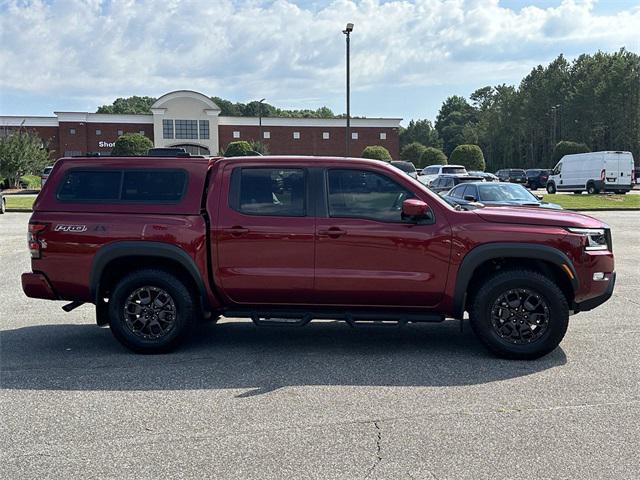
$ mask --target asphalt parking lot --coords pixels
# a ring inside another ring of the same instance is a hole
[[[461,334],[458,322],[409,326],[404,329],[372,328],[353,330],[343,323],[317,323],[304,328],[256,328],[251,322],[226,320],[217,325],[202,325],[190,345],[175,353],[161,356],[137,356],[121,348],[108,329],[95,327],[92,308],[86,305],[66,315],[57,303],[25,298],[20,287],[20,273],[29,269],[25,227],[30,214],[12,212],[0,216],[0,382],[1,386],[0,477],[9,479],[36,478],[284,478],[353,479],[636,478],[640,469],[640,296],[640,212],[603,212],[595,215],[612,225],[619,283],[612,299],[599,309],[573,317],[561,348],[533,363],[499,360],[486,353],[466,326]]]

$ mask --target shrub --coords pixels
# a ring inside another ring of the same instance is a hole
[[[361,155],[362,158],[375,159],[379,160],[390,161],[392,158],[389,152],[386,148],[382,146],[375,145],[373,146],[367,146],[363,151]]]
[[[447,165],[447,158],[443,151],[437,148],[431,147],[427,147],[422,154],[419,161],[416,165],[416,167],[423,168],[430,165],[437,165],[435,164],[443,165]]]
[[[414,164],[418,163],[422,155],[426,148],[425,146],[418,142],[412,142],[401,149],[400,156],[401,160],[413,162]]]
[[[269,155],[269,148],[267,143],[262,142],[255,140],[251,140],[249,143],[251,147],[252,152],[256,152],[263,155]],[[249,154],[253,155],[253,153]]]
[[[564,155],[580,153],[586,153],[591,151],[586,144],[570,141],[559,141],[556,145],[554,149],[553,156],[553,164],[557,163]]]
[[[230,142],[224,152],[224,157],[229,157],[248,156],[252,155],[254,150],[249,142],[245,141],[237,141],[233,142]]]
[[[117,139],[111,153],[112,155],[133,156],[139,156],[146,155],[149,149],[153,148],[153,144],[149,138],[139,133],[126,133]]]
[[[465,144],[457,146],[453,151],[449,159],[450,164],[463,165],[468,170],[474,170],[485,171],[486,165],[482,151],[478,145]]]

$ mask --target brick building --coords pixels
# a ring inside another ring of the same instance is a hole
[[[156,147],[180,146],[191,153],[216,155],[232,141],[263,139],[271,154],[329,155],[344,156],[346,148],[346,119],[291,118],[263,117],[261,121],[256,117],[234,117],[220,116],[220,109],[209,97],[193,91],[181,90],[162,95],[152,106],[150,115],[134,115],[102,114],[82,112],[56,112],[54,117],[0,116],[0,134],[22,127],[36,132],[48,145],[53,157],[67,156],[98,152],[109,153],[118,137],[124,133],[141,133],[150,138]],[[382,145],[388,149],[394,159],[399,157],[399,134],[400,118],[357,118],[351,120],[350,156],[359,156],[367,145]]]

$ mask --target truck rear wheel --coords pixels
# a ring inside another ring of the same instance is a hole
[[[179,278],[163,270],[146,269],[134,272],[126,276],[117,284],[109,301],[109,323],[113,334],[118,341],[128,348],[139,353],[162,353],[172,350],[188,337],[194,322],[195,301],[187,288]]]
[[[472,328],[481,341],[490,351],[499,356],[512,359],[535,359],[547,354],[556,348],[565,335],[568,326],[569,308],[565,296],[555,283],[540,273],[532,271],[513,270],[500,272],[487,279],[476,295],[470,314]]]

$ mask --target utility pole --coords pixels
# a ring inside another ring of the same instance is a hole
[[[353,30],[353,23],[347,23],[345,30],[341,32],[346,35],[346,141],[345,157],[350,157],[350,34]]]
[[[263,144],[263,140],[262,119],[262,105],[265,100],[265,98],[263,98],[259,100],[259,139],[260,149],[264,151]]]

